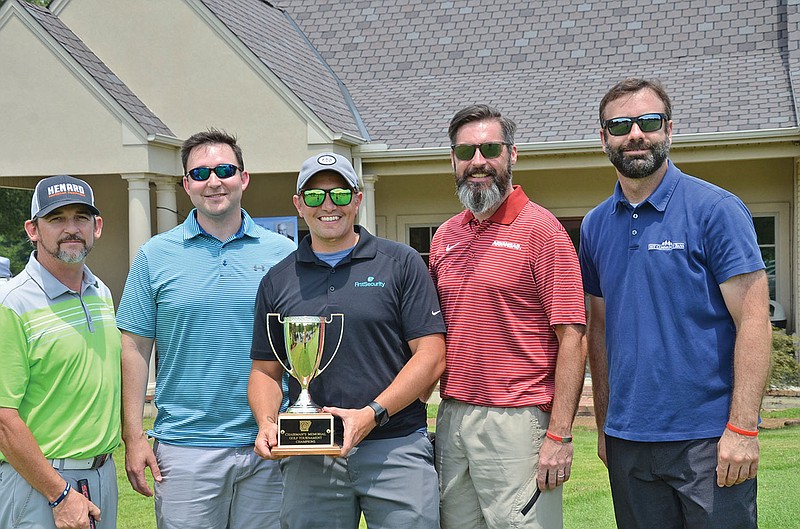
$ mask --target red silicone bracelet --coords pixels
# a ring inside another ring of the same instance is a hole
[[[550,439],[552,440],[563,444],[572,442],[572,438],[571,436],[567,436],[561,437],[554,434],[552,434],[549,430],[547,431],[546,432],[546,436]]]
[[[738,434],[750,437],[756,437],[760,431],[757,430],[753,431],[747,430],[742,429],[735,426],[728,422],[726,428]]]

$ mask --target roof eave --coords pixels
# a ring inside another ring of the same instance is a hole
[[[792,142],[800,142],[800,126],[776,129],[716,132],[710,133],[678,134],[672,136],[672,146],[677,150],[692,148],[717,147],[741,145],[761,145]],[[363,160],[387,162],[402,161],[428,161],[449,156],[450,147],[429,147],[406,149],[391,149],[385,144],[366,144],[354,147],[354,153],[360,156]],[[577,140],[518,143],[517,150],[520,155],[547,155],[596,154],[600,146],[599,138]]]

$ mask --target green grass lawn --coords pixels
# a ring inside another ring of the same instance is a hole
[[[758,499],[759,525],[760,529],[783,529],[797,526],[800,519],[800,503],[797,499],[800,483],[800,427],[795,426],[772,430],[764,430],[760,433],[761,447]],[[564,489],[564,511],[565,529],[581,529],[585,528],[602,529],[615,527],[611,497],[606,470],[596,455],[596,431],[576,426],[574,433],[575,453],[571,477]],[[121,446],[115,453],[120,492],[118,525],[119,529],[155,529],[152,498],[145,498],[132,490],[125,475],[124,466],[124,452]],[[800,407],[787,410],[765,413],[764,417],[800,418]],[[435,417],[437,407],[429,406],[429,417]],[[359,529],[367,529],[363,519]]]

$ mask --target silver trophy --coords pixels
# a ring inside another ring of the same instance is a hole
[[[333,441],[333,415],[321,412],[322,408],[313,402],[308,389],[311,381],[322,373],[330,364],[338,351],[343,337],[344,321],[344,314],[332,314],[329,319],[319,316],[287,316],[282,318],[280,314],[270,312],[266,317],[267,336],[273,353],[286,372],[299,382],[301,390],[299,397],[286,411],[278,415],[278,446],[271,451],[276,455],[292,455],[317,454],[338,455],[340,449]],[[324,350],[325,326],[333,322],[335,317],[341,317],[341,324],[338,343],[324,366],[320,368]],[[270,328],[270,320],[273,316],[283,326],[287,363],[282,362],[273,343]]]

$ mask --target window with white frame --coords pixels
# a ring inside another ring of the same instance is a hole
[[[776,219],[774,215],[759,216],[753,217],[758,243],[765,266],[768,280],[770,299],[776,300],[777,288],[777,282],[776,265],[777,259],[776,236]]]
[[[408,244],[413,248],[419,252],[426,264],[429,264],[430,248],[432,238],[438,227],[438,225],[434,226],[428,225],[430,226],[408,226]]]

